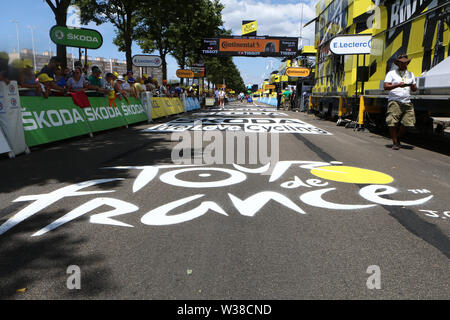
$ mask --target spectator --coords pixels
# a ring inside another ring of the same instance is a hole
[[[67,82],[67,86],[68,90],[74,92],[83,91],[88,89],[88,83],[84,77],[83,72],[81,67],[76,67],[73,73],[73,75]]]
[[[159,92],[160,96],[168,96],[169,93],[167,87],[167,80],[163,80],[163,83],[159,89],[160,93]]]
[[[55,81],[57,85],[63,88],[65,88],[66,84],[66,80],[63,74],[61,67],[58,67],[56,71],[55,72]]]
[[[101,74],[102,72],[99,67],[95,66],[93,66],[91,70],[92,70],[92,74],[90,75],[88,79],[89,85],[89,89],[97,91],[97,93],[93,95],[96,96],[104,96],[104,94],[108,91],[104,89],[105,83],[105,81],[101,78]]]
[[[133,95],[137,100],[138,96],[136,89],[136,82],[134,78],[133,77],[129,77],[127,81],[128,85],[129,85],[130,91],[129,90],[130,95]]]
[[[153,82],[154,81],[150,79],[146,79],[148,80],[145,80],[144,85],[147,91],[150,91],[152,95],[156,96],[157,95],[156,91],[156,87]]]
[[[119,75],[114,83],[114,88],[116,96],[120,99],[121,99],[121,97],[127,98],[128,94],[124,89],[123,91],[124,77],[120,75]]]
[[[127,70],[126,79],[127,83],[129,79],[130,81],[130,78],[133,82],[131,83],[136,83],[136,81],[133,76],[133,73],[130,69],[128,72]]]
[[[117,107],[116,103],[115,102],[116,95],[114,87],[114,78],[115,78],[114,74],[110,73],[107,73],[105,77],[105,89],[108,91],[105,93],[105,97],[108,98],[109,102],[109,107],[113,106],[116,107]]]
[[[23,62],[23,67],[20,71],[19,78],[19,83],[18,81],[19,88],[25,88],[30,89],[19,94],[25,96],[38,96],[42,95],[42,90],[40,84],[36,80],[35,74],[34,74],[32,69],[33,67],[32,61],[26,58]]]
[[[55,91],[64,93],[65,89],[56,84],[55,79],[55,73],[60,65],[59,59],[55,56],[50,59],[49,63],[42,68],[39,74],[38,78],[43,87],[44,98],[51,94],[51,90],[55,90]]]
[[[142,77],[139,82],[140,82],[140,84],[144,85],[146,80],[148,80],[148,76],[147,74],[143,74]]]

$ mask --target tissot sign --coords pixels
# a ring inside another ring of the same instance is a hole
[[[297,38],[276,37],[260,37],[228,36],[230,37],[212,38],[207,38],[203,39],[201,52],[203,55],[224,56],[255,56],[270,57],[295,56],[297,52],[298,40]]]
[[[332,39],[330,43],[330,51],[335,54],[340,55],[370,54],[371,50],[371,46],[372,36],[370,35],[353,35],[349,36],[338,36]]]
[[[50,37],[53,42],[58,45],[73,47],[92,49],[97,49],[101,47],[103,42],[102,34],[94,30],[81,28],[83,29],[69,27],[57,26],[53,26],[50,31]]]
[[[161,66],[162,64],[162,60],[159,56],[151,55],[137,55],[133,56],[132,61],[133,65],[137,67],[154,67],[156,68]]]

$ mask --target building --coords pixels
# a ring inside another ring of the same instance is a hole
[[[115,59],[108,59],[101,57],[94,58],[87,55],[87,60],[90,64],[90,67],[97,66],[101,69],[103,73],[113,72],[117,72],[121,75],[127,73],[126,61]],[[41,54],[36,52],[34,58],[32,49],[21,49],[20,59],[29,59],[34,62],[35,61],[36,66],[35,70],[41,70],[44,65],[47,64],[51,57],[57,53],[53,52],[45,51]],[[136,78],[145,73],[149,75],[149,77],[157,79],[158,83],[162,83],[162,67],[156,68],[143,68],[133,67],[133,72]],[[67,54],[67,63],[69,68],[73,68],[75,62],[80,58],[75,55]],[[9,53],[10,62],[20,58],[18,52]],[[81,60],[84,65],[85,56],[81,55]]]

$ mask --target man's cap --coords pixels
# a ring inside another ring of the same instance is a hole
[[[124,77],[122,75],[118,75],[120,76],[117,76],[117,80],[122,81],[124,81]]]
[[[43,73],[39,75],[38,78],[40,82],[47,82],[54,81],[53,78],[52,78],[48,75],[49,74]]]
[[[97,72],[101,73],[101,69],[99,67],[95,66],[92,67],[92,72]]]
[[[110,73],[107,73],[105,77],[107,78],[111,78],[114,77],[114,74]]]
[[[148,78],[148,75],[147,74],[143,74],[143,77]]]
[[[133,71],[132,70],[128,70],[127,73],[129,73],[133,74]]]
[[[395,61],[395,63],[401,62],[404,63],[409,63],[411,61],[406,54],[401,54],[399,55],[398,55]]]
[[[118,72],[113,72],[113,74],[115,77],[119,77],[119,76]]]

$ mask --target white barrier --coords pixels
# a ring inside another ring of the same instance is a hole
[[[141,95],[141,102],[145,109],[147,113],[148,119],[148,123],[151,123],[152,121],[152,103],[151,98],[154,96],[149,92],[142,92]]]
[[[7,153],[9,153],[9,156],[12,157],[13,155],[11,151],[12,151],[5,137],[4,136],[3,132],[0,126],[0,154]]]
[[[11,81],[8,85],[4,82],[0,80],[0,126],[3,131],[11,149],[13,158],[16,155],[24,152],[29,153],[29,149],[25,142],[24,132],[22,120],[22,114],[19,93],[18,86],[16,81]]]

